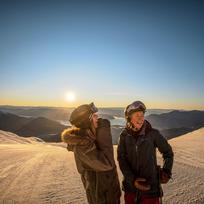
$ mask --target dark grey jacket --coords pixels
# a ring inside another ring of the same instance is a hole
[[[139,191],[134,187],[134,183],[135,179],[140,177],[146,179],[151,186],[151,190],[144,192],[139,193],[149,196],[160,196],[159,184],[157,163],[156,154],[156,149],[157,147],[163,157],[164,162],[163,165],[163,169],[170,174],[171,174],[173,163],[173,152],[171,147],[168,143],[166,139],[162,136],[158,130],[152,128],[150,124],[146,120],[145,123],[142,128],[142,129],[137,137],[135,137],[125,128],[122,132],[120,136],[118,147],[117,152],[118,150],[118,159],[119,165],[124,177],[123,184],[123,190],[129,192],[135,192]],[[150,131],[146,131],[146,130],[148,124],[149,130]]]

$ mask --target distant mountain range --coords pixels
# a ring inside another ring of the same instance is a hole
[[[0,130],[9,131],[24,137],[32,136],[40,138],[47,142],[60,142],[60,135],[63,130],[69,126],[67,126],[62,124],[56,121],[43,117],[24,117],[3,111],[4,112],[0,111]],[[152,114],[145,117],[151,123],[153,127],[159,129],[162,134],[169,139],[192,131],[200,128],[204,126],[204,111],[199,111],[196,110],[192,111],[172,111],[167,113],[157,114]],[[112,131],[113,143],[117,144],[119,136],[122,130],[123,126],[115,125],[112,127]],[[104,112],[103,116],[107,118],[112,119],[112,115]]]
[[[53,142],[59,142],[60,140],[60,133],[68,126],[65,126],[55,121],[46,118],[40,117],[36,118],[32,117],[24,117],[18,116],[14,114],[2,112],[0,110],[0,129],[5,131],[9,131],[24,137],[33,136],[38,137],[44,140],[44,141]]]
[[[44,117],[53,120],[68,120],[69,117],[71,112],[72,112],[73,108],[54,107],[40,107],[14,106],[0,106],[0,111],[8,113],[11,113],[19,116],[32,117]]]
[[[21,106],[0,106],[0,111],[14,114],[19,116],[34,117],[44,117],[52,120],[59,121],[68,121],[70,115],[73,110],[73,108],[59,107],[39,107]],[[124,108],[99,108],[99,115],[108,119],[112,119],[114,117],[124,117]],[[173,110],[171,109],[148,109],[146,115],[155,114],[159,114],[169,112]]]
[[[182,127],[195,128],[199,128],[201,124],[202,126],[204,123],[204,111],[192,110],[194,111],[180,111],[176,110],[168,113],[159,114],[152,114],[146,117],[146,118],[152,125],[154,127],[161,130],[162,129],[180,128]]]
[[[194,111],[174,111],[157,115],[158,114],[152,114],[146,117],[146,119],[150,122],[153,127],[159,129],[162,134],[167,138],[170,139],[177,136],[182,135],[184,134],[200,128],[204,126],[204,111],[192,110]]]

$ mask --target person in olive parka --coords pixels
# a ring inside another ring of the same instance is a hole
[[[126,122],[127,120],[126,126],[122,132],[121,132],[117,151],[118,155],[118,162],[124,178],[122,188],[125,193],[124,194],[125,204],[133,204],[137,203],[142,204],[158,204],[162,202],[161,198],[163,194],[161,187],[161,183],[164,184],[168,182],[171,177],[172,173],[173,159],[174,154],[170,145],[165,138],[160,133],[157,129],[152,128],[151,124],[143,118],[146,110],[145,104],[140,101],[136,101],[126,107],[125,112]],[[161,169],[157,164],[156,151],[157,147],[163,158],[163,165]]]
[[[65,130],[62,134],[62,140],[67,144],[67,148],[69,151],[73,151],[78,172],[80,173],[82,182],[86,193],[87,199],[89,204],[119,204],[120,202],[121,190],[113,154],[113,149],[111,133],[109,120],[98,118],[97,112],[98,110],[92,102],[91,104],[85,104],[78,107],[73,111],[70,117],[70,123],[74,126]]]

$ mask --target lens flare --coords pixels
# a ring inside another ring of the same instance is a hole
[[[66,93],[65,96],[66,101],[70,102],[74,102],[76,100],[76,96],[74,92],[70,91]]]

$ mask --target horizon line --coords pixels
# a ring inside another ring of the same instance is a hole
[[[73,109],[79,106],[74,107],[58,106],[52,106],[36,105],[10,105],[6,104],[8,105],[0,105],[0,107],[17,107],[32,108],[64,108]],[[184,110],[191,111],[196,110],[200,111],[204,111],[204,109],[187,109],[171,108],[147,108],[147,110],[173,110],[186,111]],[[120,106],[104,106],[106,107],[100,106],[96,106],[99,108],[115,108],[113,109],[119,108],[123,109],[126,107]]]

